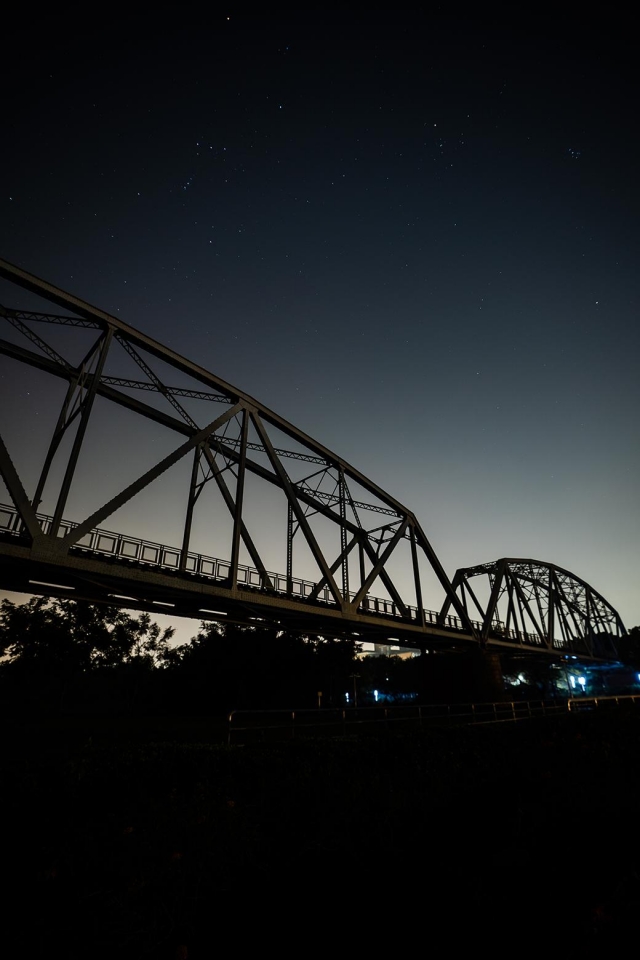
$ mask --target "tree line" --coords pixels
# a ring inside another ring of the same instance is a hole
[[[0,712],[39,714],[90,712],[136,714],[225,716],[233,709],[305,709],[402,703],[411,700],[425,703],[501,699],[501,690],[493,680],[486,681],[487,662],[470,654],[464,663],[458,656],[453,666],[446,656],[403,659],[397,656],[362,656],[358,640],[311,637],[265,624],[201,623],[197,632],[186,644],[173,644],[174,628],[161,629],[147,612],[134,616],[119,608],[66,599],[33,598],[20,605],[4,599],[0,606]],[[519,692],[531,691],[541,696],[554,695],[549,663],[535,660],[524,665],[519,660],[515,673],[525,670],[527,682]],[[635,627],[619,642],[620,659],[640,670],[640,627]],[[502,671],[506,679],[509,669],[508,659],[503,657]]]
[[[251,626],[202,622],[195,636],[179,646],[172,644],[174,628],[161,629],[146,612],[134,616],[119,608],[66,599],[33,598],[21,605],[3,599],[0,609],[0,710],[41,712],[103,711],[119,713],[155,712],[160,714],[223,715],[234,709],[307,708],[350,705],[360,696],[361,703],[373,702],[373,689],[381,695],[416,685],[396,657],[357,658],[362,646],[354,639],[337,639],[305,636],[268,625]]]

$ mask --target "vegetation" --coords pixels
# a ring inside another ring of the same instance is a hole
[[[232,624],[202,623],[199,632],[187,644],[172,646],[173,629],[162,630],[146,613],[134,617],[117,608],[69,600],[33,598],[21,606],[4,599],[0,611],[0,691],[4,708],[65,712],[155,713],[177,715],[226,715],[232,708],[316,707],[320,693],[323,705],[344,703],[344,691],[349,689],[359,647],[355,641],[312,639],[266,627],[248,627]]]
[[[571,951],[584,956],[622,953],[636,932],[638,887],[632,826],[640,797],[637,757],[640,746],[640,714],[619,712],[597,716],[586,714],[515,724],[445,730],[375,738],[316,740],[236,748],[201,742],[158,741],[87,739],[72,744],[56,730],[5,723],[0,772],[6,788],[0,796],[5,884],[3,942],[6,956],[167,960],[214,956],[231,916],[256,906],[315,913],[314,944],[336,926],[317,923],[317,908],[326,905],[339,912],[402,889],[403,931],[411,944],[419,934],[458,945],[462,923],[476,952],[495,943],[496,927],[510,940],[522,929],[541,932],[554,953],[564,933]],[[377,922],[366,923],[357,936],[365,945],[382,935]],[[541,903],[541,891],[549,888],[552,905]]]
[[[172,645],[173,629],[162,630],[146,612],[133,616],[118,608],[64,599],[34,598],[19,606],[5,599],[0,606],[0,708],[5,713],[86,714],[226,717],[232,709],[296,709],[352,705],[397,704],[419,699],[422,703],[488,701],[504,698],[503,676],[509,699],[549,698],[557,694],[559,676],[568,685],[568,667],[541,659],[503,655],[501,667],[479,654],[401,658],[396,656],[358,657],[361,648],[355,640],[311,638],[265,625],[245,626],[203,622],[194,638],[179,646]],[[633,628],[620,646],[635,681],[640,663],[640,628]],[[621,674],[592,673],[588,689],[603,696],[611,683],[621,686]]]
[[[191,960],[214,955],[229,925],[228,903],[239,912],[256,904],[317,913],[318,904],[344,910],[401,891],[406,942],[458,943],[460,922],[471,933],[473,950],[537,931],[557,950],[564,930],[571,950],[589,956],[625,950],[635,933],[639,881],[633,865],[633,839],[611,825],[633,822],[640,798],[640,713],[632,703],[602,714],[581,713],[531,722],[393,734],[234,747],[220,742],[206,718],[234,706],[317,705],[318,690],[326,703],[356,686],[399,697],[414,690],[420,661],[381,657],[357,660],[357,644],[274,634],[269,629],[203,624],[192,641],[177,648],[149,617],[65,600],[33,600],[19,607],[5,600],[0,610],[0,691],[3,707],[0,808],[5,883],[3,942],[6,956]],[[365,924],[359,938],[379,947],[379,922]],[[552,907],[541,905],[540,890],[551,889]],[[559,929],[555,904],[561,906],[564,923]],[[144,712],[155,715],[146,727]]]
[[[629,630],[626,637],[622,638],[618,645],[621,657],[626,662],[635,665],[640,666],[640,626],[635,626]]]

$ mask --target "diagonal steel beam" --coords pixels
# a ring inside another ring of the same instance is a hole
[[[481,635],[481,642],[486,643],[502,588],[505,573],[506,561],[503,559],[498,562],[493,585],[487,606],[486,613],[484,617]]]
[[[558,578],[557,584],[558,594],[571,618],[578,637],[584,634],[584,628],[576,618],[576,612],[580,621],[584,620],[584,613],[580,608],[578,604],[566,595],[563,585]],[[564,612],[561,608],[561,615],[564,616]]]
[[[220,492],[231,515],[235,516],[235,502],[232,495],[216,462],[208,443],[204,443],[204,454]],[[263,587],[267,589],[273,589],[273,585],[262,559],[244,523],[240,517],[240,530],[242,539],[254,565],[260,573]]]
[[[403,617],[408,617],[408,611],[405,604],[384,566],[380,571],[379,576],[393,601],[398,607]],[[378,560],[378,556],[367,538],[361,539],[363,548],[367,555],[372,566],[375,566]],[[361,584],[366,580],[363,568],[361,568]]]
[[[43,532],[41,528],[34,509],[31,504],[3,440],[0,434],[0,471],[17,510],[32,539],[43,536]]]
[[[215,387],[235,401],[243,402],[258,411],[263,420],[322,457],[331,465],[343,468],[347,476],[357,481],[362,487],[403,516],[408,510],[371,480],[335,454],[252,397],[150,337],[105,312],[4,260],[0,259],[0,276],[85,318],[112,326],[131,343],[205,384]]]
[[[473,636],[477,636],[477,632],[459,598],[455,592],[442,566],[422,528],[416,519],[412,517],[415,526],[416,538],[426,556],[444,591],[446,596],[444,609],[452,604],[461,621]]]
[[[186,436],[191,434],[189,427],[182,421],[118,390],[102,381],[97,388],[97,394],[150,420]],[[67,368],[56,365],[46,358],[4,340],[0,339],[0,353],[29,364],[69,382],[71,375]],[[300,500],[312,507],[319,513],[336,523],[339,519],[329,506],[320,502],[308,492],[296,486],[296,491]],[[247,459],[247,469],[268,482],[279,486],[277,478],[269,471],[254,461]],[[217,440],[215,444],[221,454],[235,463],[239,463],[239,453],[228,444]],[[357,513],[354,508],[357,524],[345,518],[344,523],[347,529],[353,533],[362,528]],[[350,500],[352,510],[354,502]],[[254,445],[248,444],[248,449]],[[360,504],[363,508],[368,505]],[[274,449],[277,455],[279,450]]]
[[[511,578],[513,582],[517,597],[524,606],[542,642],[546,640],[544,629],[539,625],[535,615],[532,611],[526,596],[519,581],[518,575],[512,571],[507,566],[505,570],[505,576]]]
[[[80,407],[81,411],[79,424],[73,442],[55,509],[50,532],[51,537],[55,538],[61,521],[89,419],[102,371],[113,335],[113,330],[109,327],[101,337],[99,343],[95,345],[98,352],[97,367],[89,385],[85,396],[81,402]]]
[[[97,388],[97,394],[183,435],[190,435],[189,427],[181,421],[117,390],[103,382]],[[45,358],[0,339],[0,351],[17,359],[28,363],[64,379],[69,379],[66,369],[58,367]],[[233,499],[206,443],[204,451],[220,490],[232,515],[235,508]],[[340,518],[326,505],[320,502],[308,492],[295,487],[299,499],[333,522],[340,522]],[[242,538],[255,566],[260,572],[267,587],[272,586],[265,566],[243,523],[242,528]],[[271,484],[279,486],[278,478],[259,464],[247,458],[247,469]],[[381,579],[400,610],[406,609],[403,601],[386,572],[382,570]],[[224,456],[236,463],[240,462],[239,454],[226,443],[216,440],[216,446]],[[354,508],[357,525],[344,518],[344,526],[353,534],[363,529]],[[366,550],[373,564],[377,560],[368,542],[364,541],[361,547]]]
[[[356,536],[354,536],[345,547],[331,565],[330,569],[333,574],[339,568],[345,562],[357,542]],[[327,584],[326,578],[322,577],[316,584],[314,588],[309,595],[308,600],[316,600],[321,591]]]
[[[464,578],[464,574],[462,574],[462,585],[468,592],[476,606],[480,619],[484,621],[485,612],[469,582],[469,578]],[[440,615],[445,616],[449,606],[448,601],[445,601],[445,607]]]
[[[172,405],[180,415],[193,429],[197,429],[197,425],[184,408],[175,398],[169,389],[162,382],[159,378],[124,336],[117,334],[116,336],[117,340],[140,368],[148,377],[158,392],[162,394]]]
[[[351,602],[350,606],[353,610],[357,609],[362,600],[366,595],[371,585],[382,571],[387,561],[398,543],[403,537],[408,525],[408,516],[404,520],[400,525],[394,536],[390,541],[364,582]]]
[[[240,403],[231,408],[204,428],[196,433],[187,441],[126,488],[119,494],[96,511],[83,522],[71,530],[64,538],[57,541],[58,548],[64,552],[88,533],[158,477],[222,425],[226,420],[235,415],[242,409]]]
[[[275,452],[257,411],[251,410],[251,418],[259,435],[274,471],[277,476],[310,548],[315,560],[324,576],[338,606],[343,609],[346,602],[342,597],[327,563],[303,512],[300,507],[298,497],[286,473]]]
[[[0,316],[3,316],[16,329],[32,342],[36,344],[51,360],[65,367],[70,368],[70,366],[64,358],[25,324],[15,316],[13,312],[0,305]]]
[[[66,416],[78,386],[78,378],[74,377],[69,383],[66,393],[58,418],[40,474],[33,500],[34,509],[38,509],[41,501],[44,489],[54,457],[66,430],[79,411],[79,406],[71,417]]]

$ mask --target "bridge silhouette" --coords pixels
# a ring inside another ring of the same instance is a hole
[[[31,303],[0,307],[7,337],[0,340],[0,352],[13,363],[8,378],[29,367],[42,400],[46,434],[32,422],[32,410],[5,403],[0,444],[0,470],[10,503],[0,505],[0,589],[50,597],[61,596],[196,619],[272,624],[307,634],[406,646],[421,650],[492,649],[607,661],[619,659],[616,641],[627,633],[617,611],[585,581],[552,563],[511,557],[458,570],[450,582],[416,516],[354,467],[247,394],[118,319],[1,259],[0,276]],[[153,515],[162,528],[180,529],[179,546],[140,537],[130,524]],[[170,451],[143,470],[137,464],[161,434]],[[438,610],[426,609],[423,599],[435,586],[445,598]],[[83,506],[84,520],[70,521],[70,503]],[[116,492],[103,500],[103,482],[110,473]],[[171,475],[172,492],[151,495]],[[124,523],[127,533],[103,528],[106,521]],[[46,305],[61,306],[65,313],[52,313]],[[114,441],[110,450],[104,436],[110,432]]]

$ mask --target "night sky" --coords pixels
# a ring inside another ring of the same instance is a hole
[[[0,204],[0,256],[126,321],[260,400],[350,463],[415,512],[450,578],[457,568],[509,556],[555,562],[590,583],[617,609],[628,629],[639,623],[640,468],[638,94],[637,57],[625,22],[487,17],[475,21],[407,11],[346,14],[336,10],[248,16],[229,10],[202,24],[186,10],[182,23],[122,20],[95,28],[60,19],[12,26],[3,45],[3,141]],[[12,437],[19,418],[42,402],[15,374],[15,363],[1,357],[2,425]],[[19,307],[25,294],[2,283],[0,302]]]

